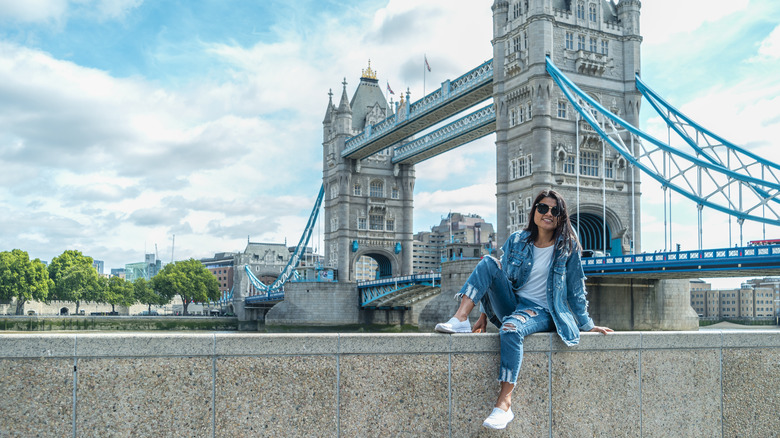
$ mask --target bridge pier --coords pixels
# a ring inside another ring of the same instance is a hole
[[[359,323],[359,299],[356,290],[356,283],[352,282],[288,282],[285,286],[285,299],[270,309],[265,316],[265,323],[273,325],[334,325],[355,324]]]
[[[698,330],[698,317],[690,304],[690,281],[686,279],[647,279],[604,277],[596,277],[586,280],[591,315],[598,325],[604,325],[617,330]]]

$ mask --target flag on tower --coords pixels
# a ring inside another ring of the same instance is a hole
[[[429,64],[427,59],[427,55],[424,54],[424,60],[425,66],[430,73],[431,69],[431,68]]]
[[[389,87],[389,82],[387,82],[387,90],[390,94],[394,95],[394,92],[390,86]]]

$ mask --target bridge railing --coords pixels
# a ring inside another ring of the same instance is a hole
[[[441,280],[441,274],[437,273],[429,274],[415,274],[403,276],[382,278],[374,280],[362,281],[357,283],[358,288],[381,286],[393,284],[416,283],[426,281],[436,282]]]
[[[756,246],[680,251],[656,253],[647,253],[631,255],[600,257],[590,257],[581,259],[585,269],[592,266],[617,265],[673,264],[677,262],[687,262],[693,260],[727,260],[737,258],[756,258],[780,255],[780,245],[770,245],[766,246]]]

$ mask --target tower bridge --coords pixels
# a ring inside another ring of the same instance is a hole
[[[531,199],[542,189],[553,188],[564,195],[584,249],[603,252],[607,257],[585,261],[588,277],[641,278],[652,281],[689,277],[706,270],[708,276],[774,272],[780,257],[773,249],[750,262],[745,248],[738,248],[738,261],[728,249],[723,257],[709,257],[702,246],[702,210],[706,208],[728,214],[742,225],[746,220],[780,225],[780,166],[724,140],[672,107],[640,79],[640,4],[639,0],[597,1],[581,2],[565,0],[493,1],[493,58],[412,103],[409,93],[393,106],[386,101],[371,65],[364,70],[350,99],[345,78],[337,105],[330,92],[323,122],[323,185],[299,247],[305,247],[322,205],[325,268],[337,271],[337,285],[329,285],[327,295],[311,299],[314,290],[325,290],[322,284],[288,282],[295,268],[294,260],[272,286],[259,283],[249,270],[247,276],[259,294],[251,298],[240,292],[232,299],[240,309],[263,301],[285,297],[268,313],[278,321],[358,322],[362,307],[408,308],[447,286],[447,273],[435,280],[411,275],[415,164],[484,136],[495,134],[497,174],[496,197],[498,242],[503,242],[511,233],[524,227],[532,211]],[[642,254],[640,200],[642,174],[661,185],[665,198],[675,191],[696,204],[699,214],[699,253],[666,253],[661,261]],[[640,103],[644,96],[691,151],[684,151],[638,129]],[[377,261],[379,281],[356,285],[355,265],[363,255]],[[686,303],[689,297],[676,285],[673,301],[661,286],[653,287],[653,296],[643,300],[653,307],[655,300]],[[595,302],[617,300],[615,291],[594,289],[604,298]],[[316,311],[341,312],[343,319],[312,316]],[[679,309],[678,316],[690,327],[690,309]]]

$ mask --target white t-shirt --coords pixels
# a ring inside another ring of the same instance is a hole
[[[533,250],[533,264],[532,269],[526,282],[516,293],[520,297],[525,298],[549,310],[547,299],[547,282],[554,251],[554,245],[544,248],[539,248],[534,245]]]

